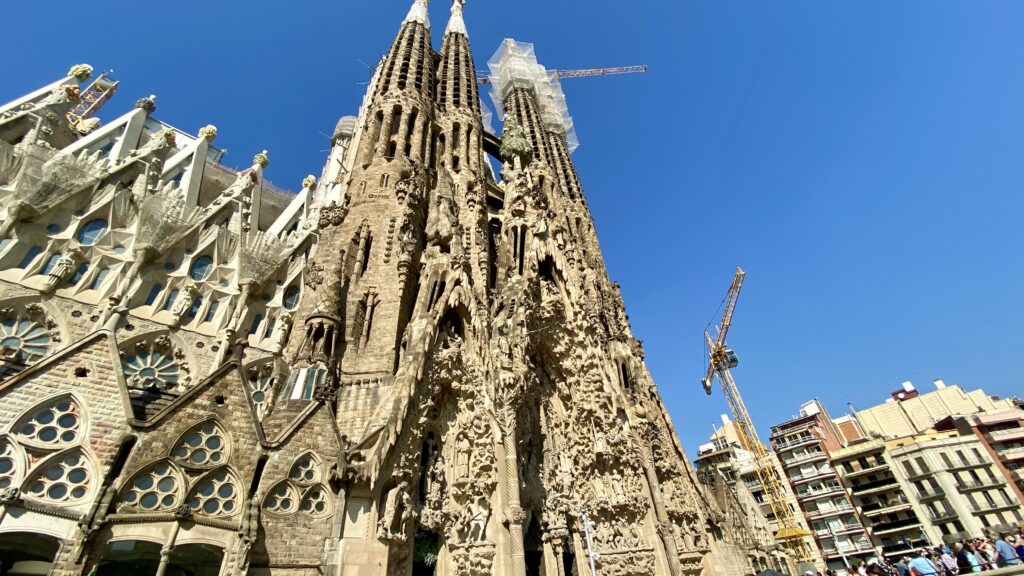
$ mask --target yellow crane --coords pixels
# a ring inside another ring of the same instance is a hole
[[[574,70],[554,70],[550,72],[551,76],[558,79],[563,79],[596,76],[641,73],[645,73],[649,70],[647,65],[632,66]],[[477,84],[491,84],[489,72],[483,71],[477,71]]]
[[[713,379],[717,376],[731,410],[733,418],[737,426],[742,447],[752,453],[756,472],[768,502],[775,516],[778,528],[775,537],[791,554],[796,561],[805,561],[810,558],[802,539],[811,534],[797,523],[794,512],[786,500],[784,491],[769,453],[760,440],[730,370],[738,365],[738,358],[734,351],[727,347],[726,336],[730,328],[745,274],[742,268],[738,268],[725,301],[723,319],[714,340],[706,329],[705,336],[709,358],[709,364],[702,384],[706,393],[711,396]]]

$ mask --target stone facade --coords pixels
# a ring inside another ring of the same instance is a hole
[[[618,287],[609,280],[564,133],[544,120],[536,87],[518,86],[503,96],[508,113],[501,139],[485,132],[461,0],[456,0],[440,53],[432,48],[426,0],[416,0],[371,83],[358,118],[342,118],[321,180],[309,176],[298,194],[280,192],[262,177],[270,154],[260,153],[239,173],[220,166],[212,125],[192,136],[155,120],[156,97],[140,99],[133,111],[105,125],[74,115],[91,90],[88,66],[0,109],[0,346],[3,360],[0,392],[0,562],[58,575],[120,573],[405,575],[409,574],[551,576],[614,575],[730,576],[751,570],[747,550],[760,545],[730,492],[695,477],[644,362],[642,344],[632,335]]]

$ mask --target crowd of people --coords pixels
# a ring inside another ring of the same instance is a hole
[[[923,549],[914,557],[907,556],[894,563],[884,558],[870,563],[861,562],[847,571],[858,576],[880,575],[885,576],[952,576],[993,570],[1024,564],[1024,528],[1017,534],[1008,533],[988,538],[970,539],[931,549]],[[824,573],[808,571],[803,576],[833,576],[837,573],[827,569]]]

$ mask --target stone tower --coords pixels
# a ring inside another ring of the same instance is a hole
[[[506,113],[500,138],[484,122],[475,63],[460,0],[454,0],[439,52],[433,48],[427,0],[416,0],[376,70],[357,118],[341,118],[321,180],[308,176],[297,194],[282,192],[263,178],[270,154],[255,154],[251,167],[238,173],[221,165],[212,125],[191,136],[155,120],[156,97],[140,99],[133,111],[106,124],[76,114],[81,93],[97,99],[87,66],[0,109],[0,453],[0,556],[50,563],[52,573],[69,576],[147,566],[160,575],[179,568],[205,574],[401,576],[569,576],[600,575],[730,576],[751,570],[747,549],[760,545],[730,499],[716,498],[716,479],[695,477],[645,365],[642,345],[632,334],[618,287],[607,276],[590,211],[570,155],[576,142],[561,88],[526,45],[507,39],[489,62],[494,103]]]

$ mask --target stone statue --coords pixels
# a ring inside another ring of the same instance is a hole
[[[274,353],[279,355],[286,345],[288,340],[293,321],[293,315],[287,312],[280,315],[272,336]]]
[[[472,444],[468,436],[465,432],[460,432],[456,440],[456,449],[457,453],[456,460],[456,479],[461,480],[469,476],[469,465],[472,449]]]
[[[55,264],[49,273],[47,279],[47,291],[51,291],[56,288],[59,284],[69,278],[73,273],[77,265],[78,260],[81,256],[80,252],[74,249],[71,249],[64,253]]]

